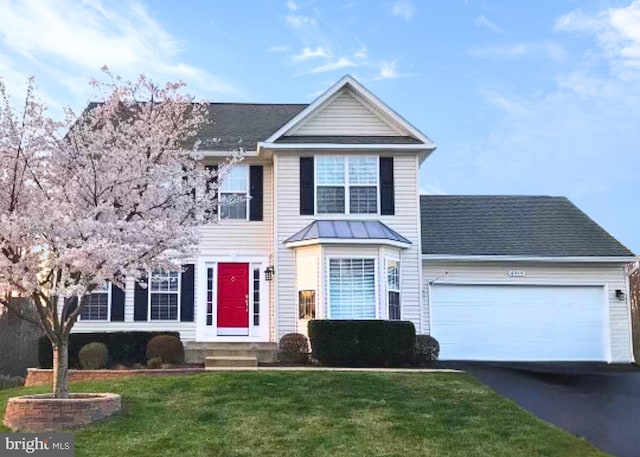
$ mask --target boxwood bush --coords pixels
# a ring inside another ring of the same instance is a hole
[[[171,335],[179,338],[179,332],[112,332],[110,333],[72,333],[69,337],[69,368],[80,368],[78,356],[80,350],[84,345],[94,342],[100,342],[106,344],[109,351],[111,364],[117,364],[132,365],[136,363],[145,364],[147,360],[146,352],[148,340],[158,335]],[[38,355],[40,368],[51,368],[53,360],[52,349],[51,343],[47,337],[43,336],[38,341]]]
[[[408,365],[412,362],[416,336],[414,323],[407,321],[361,320],[311,320],[308,325],[309,337],[311,342],[313,357],[325,366],[377,367],[395,367]]]

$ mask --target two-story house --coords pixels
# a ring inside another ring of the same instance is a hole
[[[632,361],[629,299],[624,266],[635,256],[563,197],[529,197],[419,196],[418,174],[421,165],[435,149],[434,142],[347,75],[309,105],[212,103],[209,108],[213,122],[200,136],[219,139],[205,154],[206,165],[213,166],[241,145],[245,151],[244,159],[220,184],[219,223],[202,226],[199,255],[179,273],[150,273],[148,288],[130,282],[124,291],[111,287],[94,293],[73,331],[177,330],[193,355],[221,343],[273,348],[282,335],[292,332],[306,333],[308,319],[400,319],[413,321],[419,333],[430,333],[440,340],[443,359],[508,360],[592,360],[624,362]],[[225,195],[243,197],[226,200]]]

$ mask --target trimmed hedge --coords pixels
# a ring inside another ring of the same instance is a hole
[[[100,342],[106,344],[109,352],[111,364],[118,364],[131,365],[136,363],[145,364],[147,360],[146,354],[147,344],[149,340],[158,335],[171,335],[179,338],[179,332],[113,332],[109,333],[72,333],[69,337],[69,368],[80,368],[78,357],[80,349],[86,344],[94,342]],[[51,368],[53,363],[52,347],[48,338],[44,336],[38,340],[38,356],[40,368]]]
[[[310,320],[308,326],[308,330],[314,358],[324,365],[331,366],[372,367],[395,367],[408,365],[412,362],[416,336],[415,327],[411,321],[359,320]]]
[[[179,338],[169,335],[159,335],[152,338],[147,344],[146,354],[148,359],[160,358],[162,363],[176,364],[183,363],[185,355],[183,345]]]

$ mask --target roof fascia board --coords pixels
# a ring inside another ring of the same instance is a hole
[[[492,262],[509,261],[538,262],[565,263],[619,263],[624,264],[637,261],[640,257],[626,256],[571,256],[561,257],[529,256],[503,255],[446,255],[424,254],[422,256],[423,261],[459,261],[463,262],[484,261]]]
[[[283,143],[261,142],[258,144],[258,148],[288,150],[313,149],[313,150],[324,149],[340,149],[344,150],[355,149],[373,149],[378,150],[382,149],[395,150],[422,151],[432,152],[433,148],[423,144],[378,144],[374,143],[368,144],[347,144],[325,143]]]

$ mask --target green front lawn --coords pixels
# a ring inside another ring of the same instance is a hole
[[[122,416],[94,424],[76,433],[76,456],[138,456],[398,456],[541,456],[605,456],[588,443],[537,419],[465,374],[294,372],[228,372],[179,377],[150,377],[117,381],[75,384],[73,391],[113,392],[122,394],[125,407]],[[7,397],[30,392],[43,392],[46,388],[0,390],[0,411],[4,411]]]

